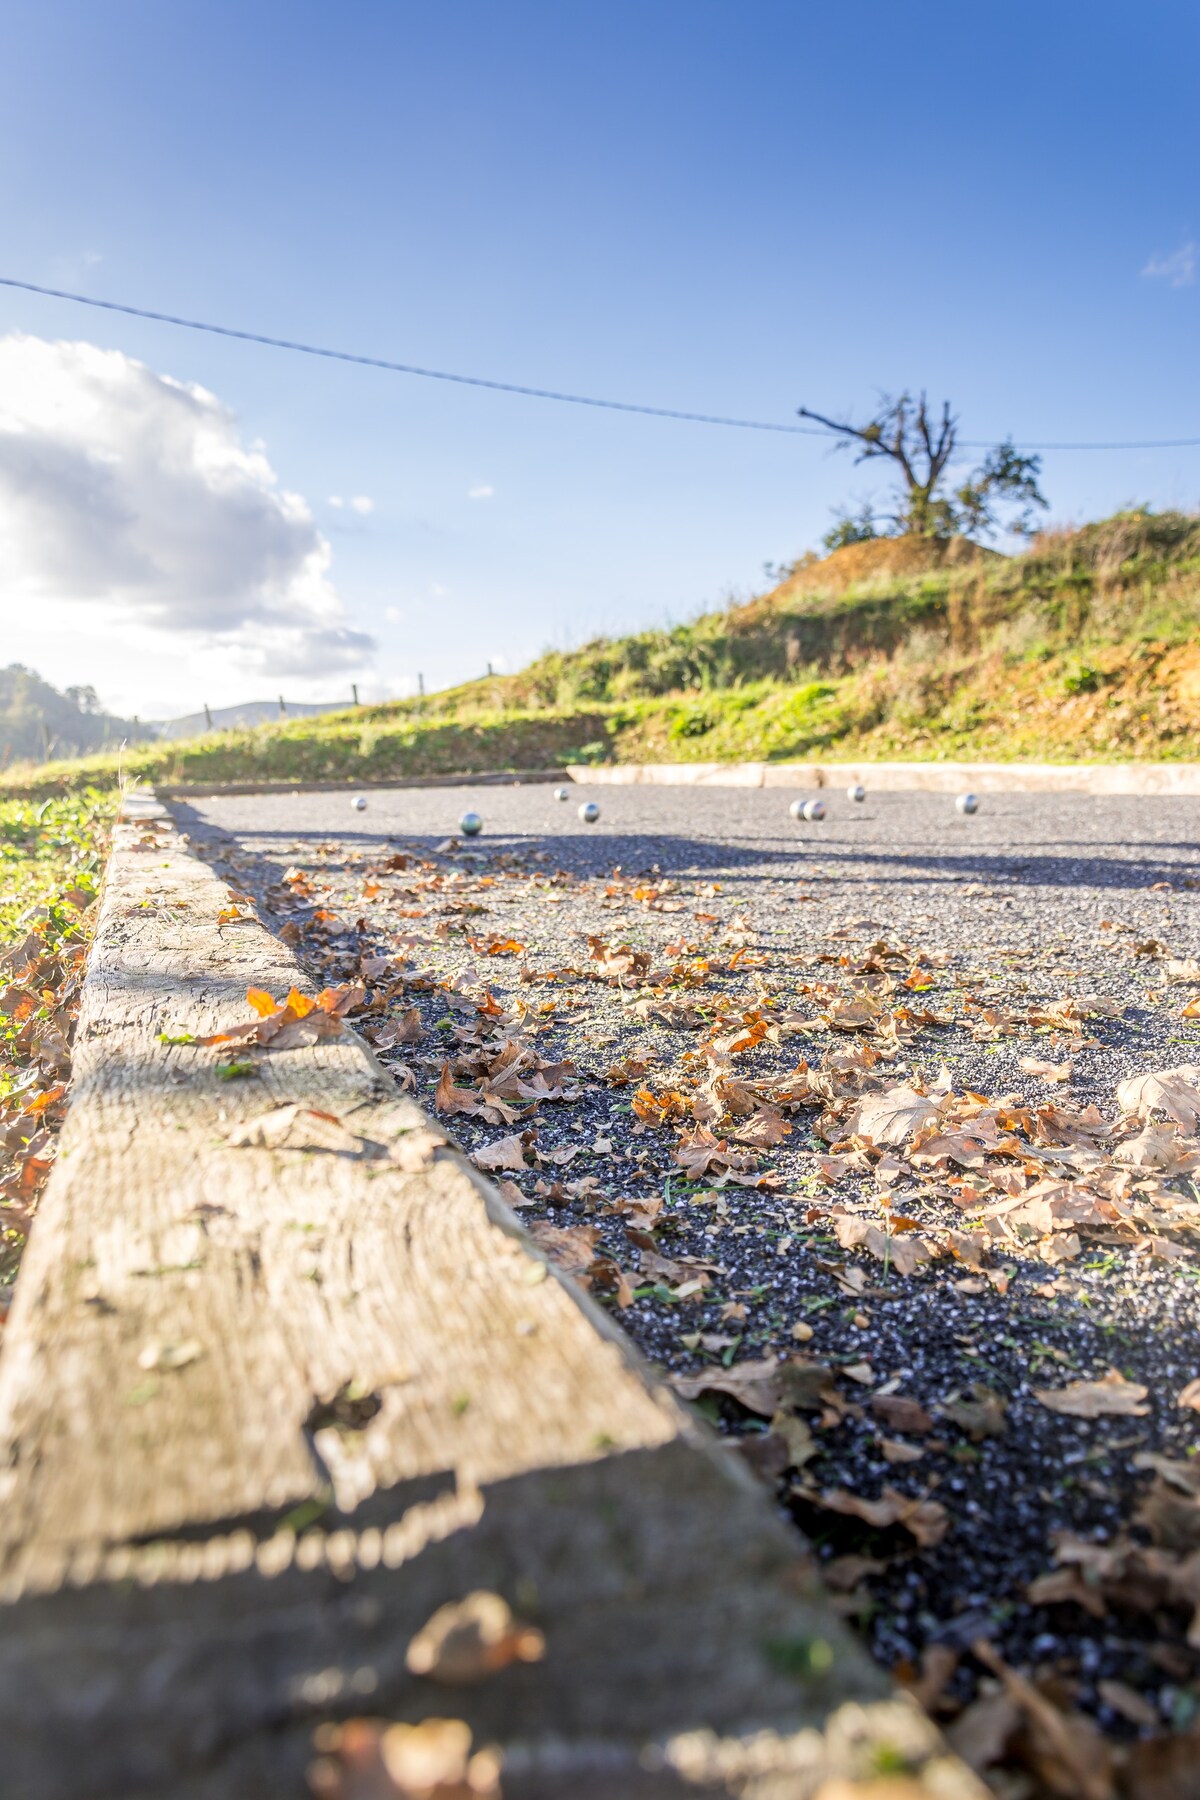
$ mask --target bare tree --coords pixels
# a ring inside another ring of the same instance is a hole
[[[875,416],[862,426],[828,417],[802,406],[798,415],[824,427],[837,439],[837,448],[856,447],[856,464],[884,457],[893,462],[902,479],[896,511],[885,518],[895,533],[912,533],[942,539],[958,534],[994,533],[1001,524],[996,505],[1005,499],[1019,506],[1018,517],[1007,522],[1009,530],[1030,530],[1034,508],[1048,505],[1037,485],[1041,458],[1018,453],[1010,438],[997,446],[960,486],[947,493],[947,474],[957,447],[958,420],[944,401],[939,418],[930,411],[924,392],[916,400],[906,392],[895,398],[883,396]],[[827,541],[848,542],[878,534],[869,507],[857,519],[841,518]]]

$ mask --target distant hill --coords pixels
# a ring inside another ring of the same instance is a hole
[[[208,713],[201,712],[170,720],[156,721],[147,728],[153,735],[165,739],[183,739],[197,736],[206,731],[250,727],[277,722],[283,718],[301,718],[345,711],[349,703],[344,701],[322,703],[265,700],[249,702],[222,708],[210,708]]]
[[[0,669],[0,767],[15,762],[77,757],[118,745],[123,741],[138,742],[152,735],[149,728],[105,712],[91,687],[73,687],[62,692],[19,663]]]
[[[848,544],[824,559],[803,556],[768,593],[678,625],[547,653],[516,675],[489,677],[429,696],[143,746],[125,755],[128,772],[166,781],[363,780],[540,767],[566,762],[869,759],[1117,760],[1147,758],[1200,760],[1200,516],[1137,507],[1096,523],[1044,533],[1018,555],[1004,556],[961,538],[941,544],[914,536]],[[8,772],[0,790],[42,795],[88,780],[104,784],[115,779],[115,757]]]

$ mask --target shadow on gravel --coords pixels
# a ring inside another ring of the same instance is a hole
[[[1013,850],[1002,846],[963,851],[847,844],[815,835],[781,848],[761,840],[732,842],[728,839],[644,834],[609,834],[593,839],[537,833],[499,832],[476,841],[481,852],[546,853],[548,868],[566,868],[577,874],[604,876],[618,866],[627,874],[652,873],[717,878],[735,871],[740,880],[808,879],[819,874],[855,875],[880,883],[907,885],[915,881],[946,883],[1002,881],[1035,887],[1139,891],[1159,882],[1178,882],[1183,878],[1179,863],[1168,860],[1163,853],[1195,850],[1191,843],[1156,845],[1144,855],[1131,855],[1115,845],[1112,854],[1065,855]],[[428,855],[447,839],[442,835],[342,829],[337,832],[270,828],[235,834],[213,825],[186,802],[173,801],[172,814],[199,854],[216,863],[231,845],[254,849],[266,871],[275,869],[270,852],[276,845],[286,858],[284,846],[325,844],[332,838],[349,849],[407,850]]]

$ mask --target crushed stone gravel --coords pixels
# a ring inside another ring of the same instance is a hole
[[[1187,1458],[1200,1448],[1197,1416],[1176,1398],[1200,1371],[1200,1266],[1194,1242],[1166,1261],[1124,1242],[1092,1243],[1059,1264],[1006,1246],[1000,1286],[943,1257],[907,1275],[838,1244],[824,1211],[839,1199],[860,1210],[875,1192],[854,1170],[828,1182],[811,1111],[792,1114],[792,1133],[758,1157],[777,1182],[769,1189],[686,1181],[671,1159],[679,1128],[644,1124],[631,1110],[636,1084],[609,1086],[604,1073],[625,1059],[644,1060],[654,1090],[687,1077],[697,1031],[637,1016],[621,988],[596,981],[589,936],[668,964],[737,936],[751,960],[685,993],[700,1008],[716,998],[793,1004],[804,983],[845,980],[845,963],[883,940],[944,960],[919,1000],[954,1013],[955,1024],[919,1028],[886,1066],[888,1080],[932,1088],[945,1068],[956,1092],[1095,1106],[1112,1119],[1116,1085],[1128,1076],[1200,1060],[1200,1024],[1179,1017],[1195,990],[1164,984],[1164,959],[1200,956],[1200,802],[1178,799],[985,796],[975,817],[957,815],[949,796],[829,794],[822,824],[792,821],[786,791],[572,788],[572,800],[598,799],[601,820],[586,826],[545,785],[372,792],[364,814],[336,793],[214,797],[173,805],[180,824],[275,926],[300,919],[298,951],[322,980],[350,978],[364,956],[406,952],[429,981],[396,1003],[419,1008],[426,1043],[383,1050],[431,1108],[442,1062],[455,1050],[443,983],[485,984],[503,1008],[529,1007],[539,1055],[575,1063],[581,1093],[517,1123],[448,1122],[469,1153],[534,1125],[542,1169],[513,1174],[526,1224],[596,1228],[597,1248],[627,1273],[635,1297],[615,1315],[649,1359],[676,1375],[803,1351],[833,1369],[845,1401],[814,1429],[815,1452],[801,1473],[767,1468],[879,1660],[904,1674],[938,1643],[964,1653],[947,1692],[965,1701],[981,1678],[968,1646],[988,1635],[1011,1664],[1067,1678],[1077,1704],[1118,1735],[1135,1729],[1111,1704],[1114,1680],[1142,1695],[1163,1725],[1188,1726],[1200,1710],[1197,1653],[1186,1641],[1187,1617],[1093,1615],[1077,1605],[1032,1605],[1026,1586],[1052,1568],[1056,1533],[1110,1542],[1129,1521],[1146,1483],[1138,1452]],[[1016,1012],[1084,993],[1118,1002],[1121,1016],[1089,1019],[1080,1043],[1042,1028],[981,1042],[964,1021],[965,1002]],[[873,1500],[885,1487],[944,1505],[949,1528],[936,1544],[824,1509],[810,1494],[838,1489]],[[1114,1368],[1148,1390],[1144,1416],[1069,1418],[1048,1409],[1033,1392]],[[709,1286],[678,1299],[608,1202],[659,1199],[654,1253],[708,1272]],[[756,1044],[738,1074],[779,1075],[831,1043],[794,1037]],[[945,1416],[980,1385],[1004,1405],[1000,1433],[975,1437]],[[918,1401],[935,1423],[925,1435],[884,1429],[870,1402],[883,1389]],[[698,1402],[723,1432],[754,1449],[768,1422],[712,1392]],[[333,927],[308,930],[304,907],[280,911],[281,876],[298,868],[316,885],[306,913],[333,912]],[[1072,1065],[1063,1084],[1021,1070],[1029,1057]],[[453,842],[465,807],[483,815],[482,838]],[[489,954],[468,940],[518,942],[521,952]],[[870,1566],[847,1588],[849,1555]]]

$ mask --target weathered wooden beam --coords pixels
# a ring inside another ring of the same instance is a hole
[[[504,1754],[504,1796],[814,1795],[828,1776],[868,1773],[886,1743],[941,1800],[981,1794],[913,1704],[895,1696],[829,1610],[800,1541],[737,1462],[651,1376],[601,1310],[554,1273],[492,1188],[428,1126],[352,1032],[305,1048],[256,1051],[252,1078],[220,1078],[229,1051],[161,1040],[212,1033],[245,1015],[248,986],[282,994],[303,979],[289,951],[252,919],[217,926],[227,889],[156,807],[142,802],[119,825],[85,986],[63,1146],[31,1237],[0,1361],[0,1793],[37,1800],[302,1795],[313,1724],[353,1713],[405,1720],[452,1714]],[[480,1588],[498,1594],[544,1635],[545,1655],[453,1690],[409,1667],[409,1644],[438,1608]],[[322,1111],[273,1144],[259,1122],[291,1102]]]

